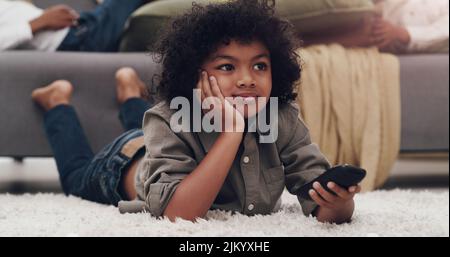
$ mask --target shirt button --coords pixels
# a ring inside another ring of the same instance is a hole
[[[255,206],[253,204],[249,204],[248,206],[248,210],[251,211],[253,210]]]
[[[250,159],[248,156],[245,156],[243,159],[243,161],[245,164],[249,163]]]

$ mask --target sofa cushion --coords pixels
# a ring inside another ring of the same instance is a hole
[[[60,4],[64,4],[69,6],[78,11],[79,12],[84,11],[91,10],[96,7],[96,1],[94,0],[31,0],[32,3],[38,7],[44,9],[54,5]]]
[[[276,11],[278,16],[291,20],[299,34],[308,34],[314,32],[339,28],[359,23],[362,18],[372,13],[374,6],[371,0],[276,0]],[[120,51],[141,51],[152,50],[152,46],[158,39],[166,23],[173,17],[181,14],[187,11],[191,8],[194,1],[178,0],[160,0],[148,4],[135,11],[135,13],[130,17],[129,24],[125,30],[120,47]],[[195,2],[201,4],[225,2],[228,0],[196,0]]]
[[[296,30],[301,34],[306,34],[319,32],[324,30],[337,29],[354,25],[359,23],[364,16],[371,15],[375,10],[372,0],[312,0],[277,0],[276,10],[278,15],[292,22]]]
[[[158,1],[152,2],[143,6],[134,12],[130,17],[128,25],[125,29],[121,42],[120,51],[127,52],[138,52],[152,50],[154,45],[160,37],[162,30],[170,19],[187,11],[192,7],[192,2],[195,2],[199,4],[206,4],[227,1],[225,0],[197,0],[193,1],[181,0],[160,0]]]

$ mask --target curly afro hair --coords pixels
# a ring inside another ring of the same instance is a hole
[[[300,41],[297,40],[290,23],[275,16],[275,1],[261,0],[234,0],[223,3],[203,6],[193,3],[192,10],[174,19],[171,23],[156,46],[156,51],[158,62],[162,63],[162,72],[157,89],[158,96],[167,101],[179,96],[185,97],[192,101],[192,94],[199,79],[199,71],[206,58],[216,51],[222,44],[229,44],[232,39],[242,43],[249,43],[257,39],[266,46],[271,56],[272,78],[273,89],[272,87],[271,97],[278,97],[280,105],[292,102],[297,96],[294,89],[294,82],[300,79],[301,68],[298,55],[294,52],[300,45]]]

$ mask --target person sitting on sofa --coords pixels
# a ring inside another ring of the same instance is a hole
[[[449,44],[449,0],[374,0],[375,3],[381,10],[382,15],[377,16],[374,20],[372,26],[372,36],[373,44],[383,51],[399,53],[408,52],[448,52]]]
[[[41,9],[26,1],[14,1],[0,0],[0,51],[16,49],[25,49],[45,51],[78,51],[101,52],[113,52],[117,51],[121,34],[126,21],[131,13],[143,4],[148,2],[148,0],[106,0],[101,2],[94,10],[83,12],[79,14],[70,7],[63,5],[56,5],[44,10]]]
[[[376,5],[378,11],[376,15],[367,17],[360,23],[354,27],[346,28],[340,31],[334,31],[330,32],[325,35],[312,38],[305,38],[304,40],[307,45],[316,44],[323,44],[338,43],[346,47],[368,47],[377,46],[382,52],[403,53],[426,52],[448,52],[449,44],[449,0],[373,0]]]

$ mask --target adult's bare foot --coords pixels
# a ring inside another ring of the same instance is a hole
[[[36,89],[33,91],[31,96],[34,101],[41,106],[44,110],[48,111],[53,108],[59,105],[69,105],[73,90],[71,83],[65,80],[57,80],[49,85],[41,88]]]
[[[136,72],[133,68],[125,67],[118,70],[115,75],[116,79],[116,85],[117,99],[120,105],[122,104],[131,98],[147,98],[146,89],[145,83],[141,80]]]

